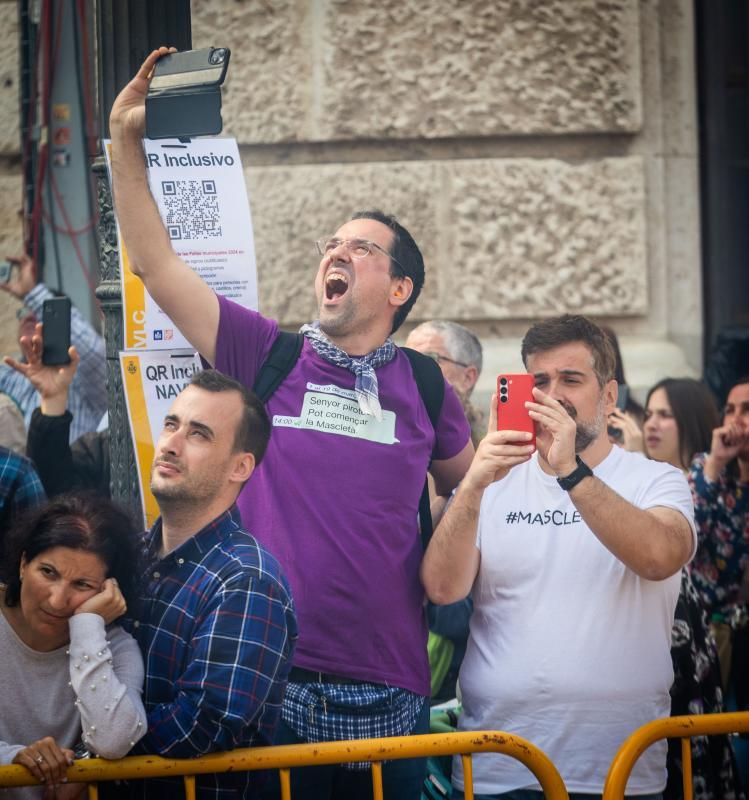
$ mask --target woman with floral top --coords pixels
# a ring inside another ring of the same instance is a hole
[[[643,440],[646,455],[652,459],[667,462],[686,473],[694,456],[709,447],[713,430],[720,422],[716,404],[706,386],[697,380],[667,378],[653,386],[647,396]],[[671,689],[672,715],[715,713],[724,711],[719,664],[715,643],[708,626],[708,618],[696,588],[685,568],[675,613],[671,652],[674,671],[674,682]],[[693,737],[691,741],[694,796],[700,800],[736,800],[744,796],[736,782],[736,771],[731,746],[726,736]],[[668,761],[668,780],[663,800],[675,800],[682,796],[681,752],[679,740],[669,740]],[[698,527],[698,552],[702,547],[702,537]]]
[[[708,452],[696,456],[688,473],[694,498],[699,547],[691,568],[693,580],[710,615],[721,655],[721,668],[726,686],[730,669],[730,643],[733,634],[749,625],[746,601],[742,603],[740,595],[744,574],[749,563],[749,376],[738,380],[729,391],[722,423],[713,430]]]

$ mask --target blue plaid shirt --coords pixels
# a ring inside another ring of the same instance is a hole
[[[308,742],[318,742],[411,735],[428,698],[405,689],[374,683],[335,684],[322,682],[304,683],[289,682],[283,708],[283,720],[300,738]],[[369,769],[370,762],[348,762],[342,766],[347,769]]]
[[[77,308],[71,307],[71,344],[75,346],[80,357],[80,362],[69,391],[68,408],[73,416],[70,432],[71,443],[84,433],[96,430],[107,408],[107,372],[104,340],[85,319]],[[13,398],[23,414],[28,429],[34,409],[41,404],[41,397],[28,379],[7,365],[0,363],[0,390]],[[24,303],[41,322],[43,302],[55,296],[44,284],[40,283],[24,297]]]
[[[197,757],[211,752],[271,743],[279,719],[284,691],[297,634],[296,620],[288,584],[277,561],[243,529],[238,511],[234,506],[162,559],[160,519],[146,537],[145,551],[147,567],[142,582],[137,620],[126,620],[124,626],[135,636],[143,652],[145,664],[144,702],[148,719],[148,732],[134,750],[177,758]],[[235,798],[251,796],[252,773],[198,776],[198,798]],[[175,785],[161,780],[132,782],[131,797],[178,796]]]
[[[32,462],[28,459],[4,447],[0,447],[0,539],[6,531],[16,515],[42,503],[47,499],[44,490]]]

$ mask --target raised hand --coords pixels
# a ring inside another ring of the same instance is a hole
[[[24,375],[32,384],[42,397],[42,413],[53,415],[60,415],[65,412],[68,391],[77,370],[80,358],[74,346],[69,347],[70,364],[60,366],[43,365],[42,361],[43,343],[43,325],[39,322],[32,337],[22,336],[19,341],[25,361],[19,361],[8,356],[4,357],[4,363]]]
[[[711,441],[710,451],[705,462],[705,475],[714,482],[727,465],[731,461],[744,449],[749,438],[749,433],[739,424],[734,422],[728,425],[722,425],[713,430]]]
[[[617,408],[612,411],[608,417],[608,425],[613,428],[620,431],[622,435],[621,443],[625,450],[632,452],[644,452],[644,446],[643,433],[635,418],[632,415]]]
[[[21,301],[38,283],[38,272],[36,262],[28,254],[24,253],[21,257],[8,257],[8,261],[15,266],[10,279],[6,284],[0,284],[1,289],[13,295]]]
[[[160,57],[176,51],[173,47],[162,46],[150,53],[143,63],[134,77],[121,91],[115,100],[110,113],[110,129],[119,128],[133,133],[142,139],[145,129],[145,102],[154,66]]]
[[[491,401],[487,436],[480,442],[472,462],[462,482],[462,486],[469,490],[482,491],[492,483],[505,477],[511,468],[530,459],[535,449],[531,443],[532,435],[527,432],[505,430],[497,431],[497,395],[493,394]]]
[[[537,443],[540,456],[545,460],[558,476],[569,475],[577,467],[575,448],[577,428],[575,421],[561,404],[535,386],[532,391],[536,402],[526,404],[532,420],[542,428],[537,434]]]

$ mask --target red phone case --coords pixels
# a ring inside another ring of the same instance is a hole
[[[531,389],[536,385],[533,375],[522,373],[520,374],[499,374],[497,380],[497,429],[530,432],[533,437],[532,442],[535,446],[535,427],[525,406],[526,401],[534,401]],[[525,445],[529,442],[521,442]]]

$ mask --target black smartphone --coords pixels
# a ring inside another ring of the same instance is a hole
[[[222,46],[167,54],[157,61],[146,100],[146,136],[151,139],[174,138],[186,138],[205,135],[218,135],[222,130],[221,107],[221,88],[226,76],[231,50]]]
[[[47,365],[62,365],[70,363],[70,359],[68,351],[70,347],[71,319],[71,300],[67,297],[56,297],[44,301],[42,313],[43,333],[43,341],[42,364]]]

